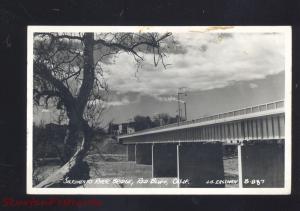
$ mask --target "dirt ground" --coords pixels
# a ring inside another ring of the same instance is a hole
[[[97,162],[91,170],[90,174],[91,178],[129,178],[133,180],[133,185],[127,185],[125,183],[123,187],[139,188],[140,187],[153,187],[177,188],[178,186],[177,184],[173,184],[173,178],[162,178],[168,181],[168,185],[162,184],[152,184],[148,183],[144,184],[137,184],[138,178],[143,178],[151,180],[152,176],[152,165],[145,165],[137,164],[134,162],[124,161],[122,162]],[[225,180],[238,180],[238,167],[237,158],[224,159]],[[86,185],[86,187],[91,188],[95,188],[102,187],[101,185],[97,185],[93,184],[94,185]],[[238,187],[238,184],[226,184],[226,188]],[[157,178],[158,180],[161,178]],[[117,186],[112,186],[115,187]]]

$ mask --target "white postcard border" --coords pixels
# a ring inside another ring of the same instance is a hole
[[[71,194],[82,195],[86,194],[107,195],[286,195],[291,193],[292,145],[292,139],[291,135],[292,129],[291,121],[292,105],[292,65],[291,61],[292,55],[291,30],[291,26],[200,26],[114,26],[28,26],[27,31],[27,168],[26,177],[27,194],[52,194],[56,195],[63,194]],[[33,118],[33,56],[33,33],[36,32],[142,32],[168,32],[170,31],[175,33],[182,32],[222,33],[232,33],[236,32],[243,33],[252,33],[257,32],[261,33],[280,32],[285,34],[285,122],[285,151],[284,157],[285,159],[284,188],[36,188],[32,187],[32,173],[33,165],[32,161],[33,146],[32,142]]]

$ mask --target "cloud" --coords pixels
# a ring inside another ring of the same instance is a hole
[[[96,104],[105,108],[111,107],[114,106],[118,106],[127,105],[131,103],[131,101],[126,97],[122,97],[124,98],[118,99],[105,101],[101,100],[96,100],[96,102],[92,101],[91,103],[96,103]]]
[[[156,99],[163,102],[179,102],[177,101],[184,103],[185,101],[179,99],[179,101],[177,97],[173,96],[156,96]]]
[[[258,85],[254,83],[250,83],[249,86],[249,87],[253,89],[258,87]]]
[[[104,75],[110,88],[111,89],[121,94],[125,94],[129,92],[135,92],[143,95],[162,96],[168,96],[176,94],[179,87],[186,87],[191,91],[195,91],[226,87],[239,81],[248,81],[258,79],[262,79],[269,75],[276,74],[284,70],[284,38],[282,34],[241,34],[237,33],[224,35],[208,33],[200,33],[193,32],[182,34],[174,34],[174,38],[181,44],[186,51],[182,54],[178,53],[169,53],[165,63],[172,64],[165,69],[160,65],[155,68],[152,64],[153,58],[151,54],[144,54],[145,61],[138,72],[133,57],[128,54],[120,54],[116,60],[116,64],[104,64],[105,73]],[[115,105],[120,104],[115,101]],[[119,103],[127,103],[125,101]]]
[[[113,106],[117,106],[126,105],[130,103],[130,101],[126,98],[124,98],[119,101],[110,101],[106,102],[106,104],[108,107]]]

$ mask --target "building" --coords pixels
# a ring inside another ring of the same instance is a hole
[[[118,124],[111,123],[109,126],[109,133],[113,135],[130,134],[134,133],[135,131],[135,122],[129,122],[127,123],[116,123]]]

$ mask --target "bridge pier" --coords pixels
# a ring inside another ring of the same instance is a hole
[[[242,171],[243,187],[247,188],[250,187],[284,187],[284,143],[273,140],[266,141],[254,142],[245,143],[241,148],[241,159]],[[260,185],[253,180],[260,180]],[[261,180],[265,180],[263,183]]]
[[[154,144],[153,147],[153,156],[152,171],[153,177],[177,177],[177,145],[175,144]]]
[[[133,161],[137,160],[135,158],[135,151],[136,145],[134,144],[128,144],[127,147],[127,157],[128,161]]]
[[[224,172],[222,146],[222,142],[215,142],[213,143],[182,143],[177,146],[178,172],[178,179],[183,179],[181,180],[189,179],[189,183],[184,184],[180,184],[179,187],[216,187],[221,188],[226,186],[223,184],[207,184],[207,181],[218,180],[224,180]]]
[[[136,144],[135,151],[136,149],[135,153],[136,163],[138,164],[151,165],[152,163],[152,144]]]

